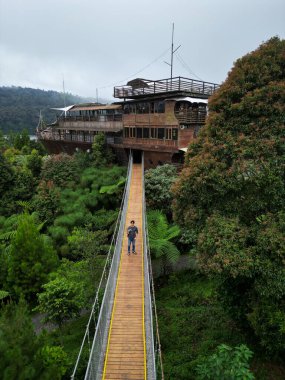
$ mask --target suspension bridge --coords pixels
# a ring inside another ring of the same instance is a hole
[[[141,164],[134,164],[130,153],[127,178],[121,205],[114,233],[101,278],[92,307],[89,319],[71,379],[100,380],[120,379],[129,380],[149,380],[164,379],[163,372],[154,293],[154,289],[149,246],[145,205],[143,159]],[[135,220],[139,231],[136,241],[136,254],[127,255],[127,228],[130,220]]]

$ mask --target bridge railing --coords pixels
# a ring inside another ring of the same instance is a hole
[[[153,277],[148,231],[147,218],[145,196],[144,175],[143,176],[143,223],[144,255],[144,285],[145,283],[144,292],[145,303],[144,312],[146,341],[147,377],[148,380],[164,380],[163,366],[158,324]],[[142,157],[142,169],[144,174],[144,157]]]
[[[133,159],[130,153],[128,168],[127,179],[120,209],[110,247],[106,260],[102,275],[96,294],[86,329],[80,349],[71,378],[71,380],[82,379],[84,375],[82,375],[84,370],[85,375],[84,379],[97,380],[101,379],[103,371],[104,359],[113,304],[122,244],[130,188],[132,167]],[[90,358],[87,365],[87,356]],[[102,300],[103,293],[104,295]]]

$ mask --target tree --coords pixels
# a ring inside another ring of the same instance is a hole
[[[26,303],[21,299],[19,305],[13,304],[5,306],[0,315],[0,353],[1,357],[0,366],[1,377],[8,380],[27,379],[36,379],[36,368],[35,357],[38,347],[35,334]]]
[[[46,377],[46,380],[51,379],[51,378],[55,380],[60,380],[67,371],[68,367],[70,364],[68,356],[61,346],[56,346],[44,345],[39,351],[38,355],[42,360],[44,365],[48,370],[48,377]]]
[[[41,157],[36,149],[33,149],[30,155],[28,155],[27,160],[27,166],[29,170],[31,170],[32,173],[34,177],[38,178],[41,172],[42,162],[42,157]]]
[[[33,206],[37,212],[41,220],[44,221],[46,226],[51,225],[54,221],[56,217],[59,212],[60,202],[60,190],[54,185],[53,181],[46,181],[42,180],[39,184],[37,188],[37,192],[33,199]]]
[[[252,329],[265,349],[272,354],[284,355],[285,339],[284,329],[285,323],[285,262],[284,241],[285,183],[284,179],[285,151],[284,139],[285,89],[284,85],[285,69],[284,61],[285,49],[285,41],[276,37],[263,44],[255,51],[238,60],[226,80],[209,100],[209,116],[196,142],[190,145],[184,168],[175,186],[174,193],[174,213],[176,222],[188,230],[191,236],[196,236],[196,249],[198,262],[203,270],[221,280],[220,296],[229,311],[247,326]]]
[[[204,363],[197,366],[197,380],[217,380],[215,379],[224,380],[254,380],[254,375],[250,372],[248,361],[253,355],[252,351],[245,345],[241,345],[234,348],[224,344],[217,347],[217,352],[208,358],[204,359]]]
[[[114,160],[114,156],[112,152],[110,147],[107,146],[105,139],[105,135],[104,133],[100,133],[95,136],[94,141],[92,145],[92,156],[94,161],[94,165],[97,167],[104,166],[104,165],[112,163]]]
[[[49,280],[43,287],[43,291],[37,295],[38,297],[39,304],[35,309],[45,314],[44,321],[49,322],[56,323],[60,329],[61,329],[65,321],[78,316],[83,307],[87,305],[91,296],[93,295],[93,281],[89,275],[88,261],[82,260],[75,263],[66,259],[62,259],[61,263],[56,272],[51,273],[49,276]]]
[[[180,255],[179,251],[175,245],[172,240],[179,237],[180,233],[180,229],[177,225],[169,226],[166,217],[161,211],[153,210],[148,212],[147,218],[149,238],[150,248],[152,254],[154,258],[161,260],[163,268],[165,274],[167,265],[175,263],[178,259]]]
[[[44,291],[38,294],[38,299],[39,305],[36,309],[45,314],[44,318],[45,322],[52,322],[57,324],[60,330],[61,329],[64,321],[78,316],[85,303],[85,300],[83,288],[83,284],[77,284],[67,280],[67,279],[59,277],[47,283],[43,287]]]
[[[66,371],[67,365],[67,360],[65,352],[58,346],[48,346],[42,338],[36,336],[27,305],[23,298],[21,298],[18,304],[12,303],[1,307],[0,315],[0,354],[1,358],[0,365],[1,379],[9,380],[42,379],[46,380],[51,379],[60,380]]]
[[[70,250],[73,258],[80,259],[84,258],[85,259],[90,259],[90,260],[99,254],[106,253],[107,241],[107,231],[102,230],[96,231],[91,231],[90,229],[86,228],[75,227],[70,235],[67,239]]]
[[[169,164],[165,164],[154,169],[150,169],[146,171],[145,178],[145,189],[147,204],[147,206],[153,209],[157,209],[162,211],[167,214],[171,214],[171,204],[173,199],[173,195],[171,191],[171,188],[177,178],[177,171],[174,166]]]
[[[0,195],[1,193],[0,202],[0,214],[2,215],[6,215],[9,210],[10,203],[11,201],[9,192],[11,189],[14,183],[15,179],[12,167],[10,163],[5,159],[1,152],[0,153]]]
[[[57,267],[57,256],[51,245],[50,241],[45,236],[40,234],[34,220],[33,216],[25,213],[20,215],[17,229],[15,234],[12,238],[11,242],[10,257],[8,267],[8,282],[13,293],[18,297],[22,294],[29,300],[33,300],[37,292],[39,292],[42,285],[46,282],[48,273]]]
[[[72,156],[63,153],[57,155],[53,155],[45,158],[42,169],[41,176],[42,180],[49,181],[53,181],[54,184],[59,187],[65,187],[68,185],[73,184],[78,182],[80,176],[80,172],[76,158]]]

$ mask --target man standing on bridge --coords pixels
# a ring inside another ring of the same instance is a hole
[[[127,230],[128,242],[128,255],[130,255],[130,251],[131,245],[132,243],[132,253],[135,254],[136,254],[135,247],[136,237],[138,233],[138,229],[135,225],[135,221],[133,220],[131,220],[130,225]]]

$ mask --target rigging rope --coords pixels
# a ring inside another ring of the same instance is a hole
[[[205,81],[202,79],[193,72],[189,66],[185,61],[180,54],[176,52],[175,54],[177,58],[180,63],[189,74],[194,76],[198,79],[202,81]]]
[[[146,69],[156,62],[161,58],[166,55],[166,53],[172,48],[170,47],[162,53],[156,58],[148,64],[138,71],[132,75],[127,77],[124,79],[115,83],[111,84],[106,86],[98,87],[98,89],[103,89],[113,87],[122,83],[125,83],[127,80],[132,78]]]

